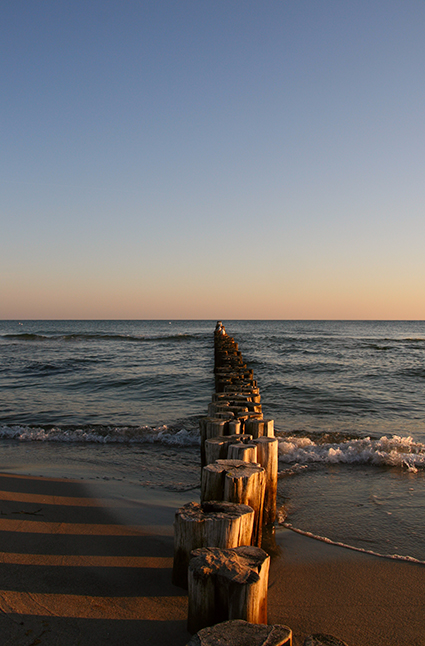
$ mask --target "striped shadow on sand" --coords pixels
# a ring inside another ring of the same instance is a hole
[[[160,527],[141,523],[129,525],[117,522],[114,512],[124,503],[118,499],[100,499],[91,497],[86,486],[81,481],[41,478],[0,474],[0,566],[2,574],[0,588],[0,611],[12,617],[29,616],[84,619],[178,622],[185,621],[187,613],[187,598],[171,584],[172,552],[172,538],[168,535],[161,535]]]

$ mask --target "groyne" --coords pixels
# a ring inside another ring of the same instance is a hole
[[[260,392],[252,370],[248,368],[234,339],[227,334],[222,322],[218,321],[214,333],[214,364],[215,390],[208,408],[208,415],[200,419],[201,500],[187,504],[176,511],[174,529],[173,583],[188,590],[188,630],[193,636],[187,646],[237,646],[254,642],[258,646],[292,646],[292,629],[282,624],[267,625],[267,601],[271,552],[274,546],[278,467],[278,441],[274,434],[274,421],[263,416]],[[316,633],[307,636],[303,646],[347,646],[344,642],[330,635]]]
[[[189,589],[188,629],[192,634],[217,624],[226,622],[226,634],[231,635],[235,628],[241,630],[240,622],[247,622],[243,629],[250,631],[257,625],[267,625],[267,595],[270,557],[263,547],[263,528],[273,528],[276,516],[277,471],[278,467],[278,443],[274,435],[274,421],[263,417],[260,392],[252,370],[245,363],[235,340],[226,333],[223,323],[218,321],[214,333],[214,363],[215,391],[206,416],[200,420],[201,451],[201,501],[188,504],[176,511],[173,580],[175,584]],[[276,643],[289,645],[293,642],[290,628],[280,626],[275,631]],[[275,644],[268,629],[264,634],[268,644]]]

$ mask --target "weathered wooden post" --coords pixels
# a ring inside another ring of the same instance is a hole
[[[251,418],[245,422],[245,432],[252,434],[254,438],[265,436],[270,437],[274,437],[274,420],[270,419],[253,419]]]
[[[232,419],[230,420],[229,421],[229,434],[241,434],[242,430],[241,423],[239,419]]]
[[[188,630],[192,634],[203,628],[228,619],[242,619],[254,624],[263,624],[267,622],[267,592],[270,558],[261,548],[244,546],[232,549],[203,548],[192,551],[188,574],[189,594]]]
[[[238,444],[229,444],[228,449],[227,459],[233,460],[231,459],[241,460],[250,463],[257,463],[257,446],[254,444],[236,443]]]
[[[174,584],[187,589],[188,567],[191,551],[197,548],[206,547],[231,548],[251,544],[254,520],[254,510],[247,505],[237,504],[224,501],[210,501],[202,504],[191,502],[178,509],[175,515],[174,528],[174,556],[172,580]]]
[[[278,475],[278,442],[277,438],[264,436],[253,440],[253,444],[257,447],[257,461],[265,470],[266,476],[265,497],[264,501],[263,522],[264,525],[270,525],[274,524],[276,517],[276,506]]]
[[[271,625],[259,624],[254,624],[241,620],[230,620],[202,629],[195,635],[191,639],[186,646],[243,646],[247,645],[256,646],[292,646],[292,630],[286,626],[278,624]],[[329,646],[340,646],[340,644],[329,644]],[[319,645],[309,643],[309,646],[317,646]],[[303,646],[308,646],[306,641]]]
[[[214,464],[206,465],[202,471],[201,494],[201,501],[216,500],[222,500],[251,506],[255,511],[252,545],[261,546],[263,509],[265,490],[265,469],[257,464],[236,460],[217,460]]]
[[[229,435],[229,419],[222,419],[218,418],[204,417],[199,420],[200,432],[200,439],[201,443],[200,447],[201,457],[201,468],[206,464],[205,447],[205,442],[207,439],[223,435]]]
[[[252,440],[252,436],[245,434],[232,434],[234,435],[220,436],[210,438],[205,441],[205,463],[208,464],[214,463],[217,459],[228,459],[228,446],[237,443],[244,443]]]

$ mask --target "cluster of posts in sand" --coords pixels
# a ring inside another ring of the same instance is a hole
[[[208,407],[208,416],[200,420],[202,474],[201,479],[201,503],[191,502],[177,510],[175,520],[175,544],[173,574],[173,583],[189,590],[188,631],[193,634],[204,628],[224,621],[243,620],[252,624],[267,624],[267,594],[270,557],[261,547],[263,531],[272,528],[275,523],[278,464],[278,442],[274,435],[274,421],[263,417],[259,391],[252,370],[248,369],[234,339],[226,334],[223,324],[218,322],[214,333],[215,349],[215,392]],[[278,644],[291,644],[290,630],[280,626],[289,631],[284,642],[281,634]]]

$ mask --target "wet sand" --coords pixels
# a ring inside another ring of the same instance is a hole
[[[98,643],[113,646],[129,645],[184,646],[190,637],[186,630],[187,597],[185,592],[171,584],[173,544],[172,523],[176,506],[184,501],[176,496],[150,491],[144,492],[142,501],[135,490],[123,486],[53,478],[4,474],[0,478],[0,558],[2,574],[0,588],[0,627],[3,645],[90,646]],[[327,632],[344,639],[351,646],[424,646],[425,594],[425,567],[377,558],[319,542],[286,530],[278,530],[277,538],[280,554],[272,560],[269,595],[269,623],[285,623],[294,630],[294,644],[301,645],[306,634],[313,632]]]
[[[269,593],[269,623],[287,623],[294,631],[294,645],[302,645],[306,635],[316,632],[329,633],[346,641],[349,646],[425,646],[425,566],[373,556],[332,545],[301,535],[286,529],[278,529],[277,542],[280,549],[280,556],[272,562]]]

